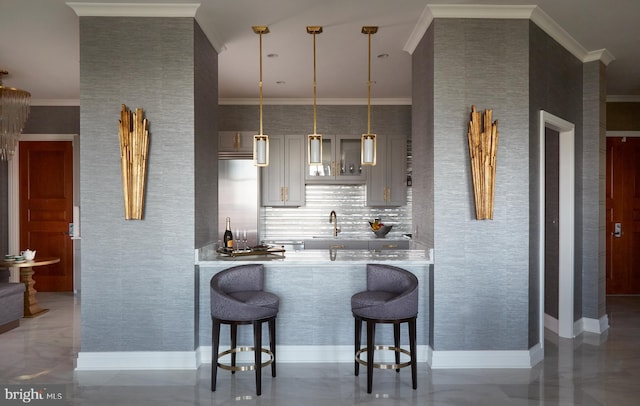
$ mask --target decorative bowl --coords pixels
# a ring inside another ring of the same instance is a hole
[[[379,229],[375,230],[372,229],[373,233],[375,234],[376,238],[385,238],[385,237],[389,232],[392,229],[393,225],[381,225]]]

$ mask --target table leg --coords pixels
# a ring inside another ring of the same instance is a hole
[[[49,311],[50,310],[41,308],[36,297],[37,290],[34,288],[35,282],[32,277],[34,273],[32,267],[24,267],[20,268],[21,280],[25,285],[24,300],[24,317],[29,318],[38,316]]]

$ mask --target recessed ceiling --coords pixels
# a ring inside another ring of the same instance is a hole
[[[197,20],[219,51],[219,98],[224,99],[256,99],[258,95],[258,36],[250,29],[254,25],[268,25],[271,32],[263,36],[263,74],[265,99],[311,99],[313,95],[313,38],[306,31],[307,25],[321,25],[324,33],[317,35],[317,99],[362,99],[367,97],[367,35],[361,34],[361,27],[367,25],[379,26],[378,32],[372,36],[372,99],[411,100],[411,55],[404,50],[427,5],[443,4],[532,5],[528,0],[442,0],[435,2],[420,0],[391,1],[387,0],[202,0],[196,14]],[[3,0],[0,21],[0,67],[11,72],[4,79],[4,85],[30,90],[35,103],[52,104],[78,101],[80,92],[79,79],[79,38],[78,17],[64,0]],[[616,58],[607,66],[607,94],[611,96],[640,96],[640,54],[637,50],[640,28],[636,18],[640,15],[640,0],[616,0],[615,5],[601,0],[538,0],[537,5],[583,47],[588,51],[605,49]],[[125,3],[160,3],[158,0],[130,0]],[[166,3],[194,3],[186,0],[172,0]],[[104,0],[95,3],[118,3]]]

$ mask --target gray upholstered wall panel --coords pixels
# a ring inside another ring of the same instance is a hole
[[[582,152],[583,144],[583,83],[582,62],[561,46],[534,23],[530,22],[530,43],[529,47],[530,67],[529,85],[530,89],[530,135],[531,145],[529,157],[531,182],[530,183],[531,243],[530,258],[530,295],[531,299],[530,318],[530,346],[539,341],[538,324],[538,260],[537,255],[540,242],[538,237],[539,205],[538,201],[539,167],[539,111],[544,110],[567,121],[575,124],[575,151],[576,200],[575,239],[576,243],[575,260],[574,318],[578,319],[582,314],[581,306],[582,298],[582,254],[583,224],[583,206],[589,202],[583,201],[583,185],[582,174],[584,163]]]
[[[412,102],[412,152],[414,157],[413,162],[413,222],[412,231],[415,239],[426,247],[434,247],[434,122],[434,30],[432,24],[421,40],[412,56]]]
[[[435,254],[434,281],[434,350],[524,350],[528,348],[529,264],[529,169],[527,159],[529,152],[528,22],[519,20],[435,19],[434,24],[434,228]],[[467,139],[469,115],[472,104],[480,110],[493,109],[494,119],[499,120],[500,139],[497,154],[497,164],[494,219],[489,221],[475,221],[473,196]]]
[[[583,163],[582,172],[582,242],[582,316],[587,318],[598,319],[605,314],[606,289],[606,277],[605,216],[606,206],[605,201],[606,179],[606,68],[600,61],[595,61],[584,64],[583,71],[584,85],[583,92],[584,97],[582,159]]]
[[[218,126],[218,55],[198,24],[194,25],[195,53],[194,58],[195,70],[195,219],[195,247],[199,248],[217,240],[216,232],[218,228],[217,205],[218,199],[217,166]]]
[[[23,134],[78,134],[80,130],[80,106],[31,106],[30,113],[28,119],[23,130]]]
[[[313,132],[313,105],[263,105],[263,129],[265,134],[308,134]],[[361,134],[367,130],[367,105],[318,105],[317,110],[317,132],[321,134]],[[372,105],[371,110],[371,131],[376,134],[411,135],[411,106],[401,105]],[[259,107],[255,105],[220,105],[219,110],[219,131],[250,131],[259,129]]]
[[[80,17],[81,145],[82,286],[83,298],[81,323],[82,351],[182,351],[194,349],[194,63],[194,20],[190,18],[128,18]],[[150,145],[144,221],[124,221],[118,130],[121,103],[132,109],[143,108],[150,125]]]

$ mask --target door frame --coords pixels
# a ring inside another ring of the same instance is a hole
[[[8,200],[8,252],[18,252],[20,249],[20,241],[19,182],[19,142],[15,151],[7,166]],[[73,201],[74,207],[80,205],[76,202],[79,195],[79,134],[21,134],[19,140],[22,141],[71,141],[73,153]],[[78,289],[79,285],[76,285],[77,278],[76,274],[75,247],[73,264],[74,292]],[[13,281],[18,282],[19,274],[12,272],[11,277]],[[74,235],[73,239],[78,238]]]
[[[545,289],[545,189],[546,179],[545,156],[545,129],[549,128],[559,132],[559,137],[559,299],[557,334],[564,338],[574,338],[574,323],[575,233],[575,125],[543,110],[540,110],[539,123],[539,143],[540,147],[539,160],[539,250],[538,254],[539,272],[539,312],[540,316],[539,323],[540,345],[544,348],[544,339],[545,317],[544,307]]]

